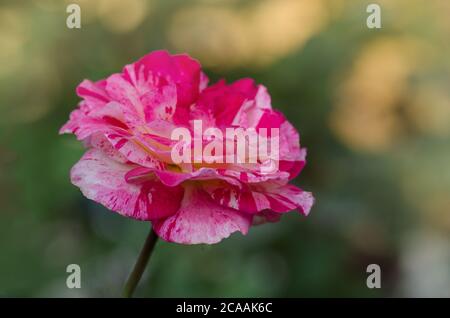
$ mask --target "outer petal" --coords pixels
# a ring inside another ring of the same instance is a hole
[[[160,220],[153,222],[154,229],[158,235],[166,241],[184,244],[212,244],[217,243],[226,238],[232,233],[236,231],[246,234],[252,222],[252,216],[217,204],[211,199],[209,195],[199,188],[194,185],[187,185],[184,197],[179,211],[174,215],[164,220]]]
[[[175,110],[173,120],[178,123],[185,123],[188,119],[189,106],[197,100],[199,92],[207,85],[207,76],[201,72],[201,67],[198,61],[194,60],[185,54],[175,55],[171,56],[167,51],[155,51],[145,56],[135,63],[129,66],[125,67],[123,74],[126,79],[135,86],[147,81],[150,74],[167,79],[176,84],[176,105],[172,105]]]
[[[90,110],[98,109],[101,108],[111,100],[107,94],[105,90],[105,86],[106,84],[105,80],[101,80],[97,82],[93,82],[89,80],[83,80],[76,89],[77,95],[85,100]]]
[[[170,216],[178,210],[183,194],[183,188],[179,187],[169,187],[165,186],[156,180],[147,180],[141,184],[132,183],[128,183],[125,178],[126,173],[134,167],[129,165],[120,163],[112,160],[100,151],[96,149],[92,149],[87,151],[77,164],[71,169],[71,180],[74,185],[78,186],[86,197],[100,203],[106,207],[125,216],[141,220],[151,220]]]
[[[204,183],[204,190],[209,193],[212,199],[219,204],[241,211],[249,213],[256,213],[265,210],[270,210],[278,213],[282,213],[297,209],[304,215],[308,215],[314,202],[312,194],[304,191],[292,185],[288,184],[280,186],[274,183],[267,183],[255,186],[253,185],[245,185],[240,189],[216,180],[216,182]]]
[[[74,133],[77,137],[78,140],[83,140],[92,135],[99,132],[105,133],[107,132],[120,134],[126,136],[130,135],[128,126],[123,121],[123,114],[119,104],[115,102],[110,102],[99,108],[90,109],[90,107],[86,101],[80,103],[79,108],[73,111],[70,115],[69,121],[60,129],[60,133]]]
[[[299,188],[295,186],[289,184],[284,186],[271,189],[267,189],[266,192],[261,193],[267,198],[269,203],[268,208],[275,212],[281,213],[289,211],[294,209],[298,209],[304,216],[308,215],[312,206],[314,202],[314,198],[310,192],[306,192]]]
[[[124,164],[128,163],[128,159],[113,147],[109,140],[101,133],[96,133],[85,139],[84,143],[87,148],[96,148],[111,159],[117,162]]]
[[[106,123],[101,116],[91,116],[88,114],[102,109],[111,101],[105,90],[105,81],[103,80],[97,82],[93,82],[88,80],[83,80],[78,86],[76,90],[78,95],[84,99],[79,105],[79,108],[75,110],[71,113],[69,121],[60,129],[60,133],[72,133],[76,134],[78,139],[81,140],[85,138],[94,132],[106,127]]]

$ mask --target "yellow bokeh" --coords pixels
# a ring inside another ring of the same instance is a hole
[[[442,85],[435,85],[428,84],[420,86],[410,94],[410,107],[408,107],[407,111],[414,125],[422,132],[433,135],[443,137],[450,135],[450,93],[447,87],[442,87]]]
[[[380,151],[385,150],[399,138],[403,129],[402,119],[398,115],[399,108],[408,91],[408,79],[415,70],[417,65],[420,43],[410,38],[400,38],[380,37],[369,43],[358,55],[348,75],[344,76],[337,89],[335,108],[330,116],[330,126],[344,143],[353,149],[367,151]]]
[[[26,22],[26,17],[17,9],[6,7],[0,9],[0,78],[8,75],[18,68],[22,61],[24,47],[27,37],[25,28]]]
[[[98,6],[98,15],[101,23],[109,30],[115,33],[124,33],[132,31],[141,24],[147,15],[149,7],[149,1],[143,0],[129,0],[125,1],[119,0],[100,0]]]
[[[171,44],[179,51],[186,51],[202,60],[208,66],[228,68],[241,65],[252,66],[266,65],[298,49],[324,26],[327,21],[327,13],[322,1],[318,0],[266,0],[240,7],[236,7],[224,2],[217,2],[183,8],[174,14],[171,23],[168,34]]]

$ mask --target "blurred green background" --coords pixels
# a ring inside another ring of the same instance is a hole
[[[295,183],[314,194],[317,202],[308,218],[293,213],[284,216],[279,223],[253,227],[247,236],[236,234],[214,246],[185,246],[159,242],[147,271],[137,291],[136,296],[220,296],[297,297],[450,296],[450,2],[446,0],[423,1],[415,0],[376,1],[382,8],[382,29],[368,29],[366,7],[372,1],[356,0],[264,0],[259,1],[113,0],[60,1],[56,0],[12,1],[1,0],[0,9],[0,296],[57,297],[119,296],[124,281],[134,263],[150,225],[124,218],[83,197],[78,189],[69,183],[69,170],[85,151],[73,135],[58,136],[58,130],[78,103],[74,87],[84,79],[99,80],[155,49],[168,49],[171,53],[186,52],[200,60],[212,82],[224,77],[229,81],[249,76],[268,87],[275,108],[282,110],[301,133],[302,145],[308,148],[308,164]],[[80,264],[82,272],[82,289],[66,288],[66,266],[72,263]],[[66,5],[77,2],[81,7],[82,29],[67,29]],[[366,284],[366,266],[372,263],[381,265],[381,289],[367,289]]]

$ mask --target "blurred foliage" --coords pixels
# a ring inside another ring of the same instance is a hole
[[[382,7],[382,29],[368,29],[366,8],[370,1],[358,0],[210,0],[187,1],[177,0],[70,0],[3,1],[0,7],[0,296],[117,296],[145,238],[150,224],[126,219],[84,198],[69,180],[69,170],[83,153],[82,145],[72,136],[58,136],[58,130],[78,101],[74,87],[85,78],[99,80],[155,49],[167,49],[173,52],[188,52],[202,62],[212,82],[224,77],[229,81],[249,75],[268,87],[275,108],[282,110],[301,133],[303,146],[308,147],[308,164],[296,183],[316,196],[317,201],[308,219],[295,214],[284,215],[281,222],[252,228],[246,237],[237,234],[215,246],[184,246],[160,242],[138,291],[137,296],[256,296],[260,297],[363,296],[450,296],[450,85],[449,71],[450,3],[445,0],[415,0],[377,1]],[[373,291],[366,287],[366,265],[378,263],[382,269],[382,289]],[[74,291],[66,288],[66,266],[71,263],[81,264],[82,288]],[[66,28],[66,5],[77,2],[81,7],[82,29]]]

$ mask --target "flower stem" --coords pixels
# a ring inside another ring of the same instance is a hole
[[[158,238],[158,237],[155,233],[152,228],[151,228],[143,247],[132,271],[124,287],[123,292],[123,297],[129,298],[132,297],[134,291],[136,287],[139,282],[148,262]]]

